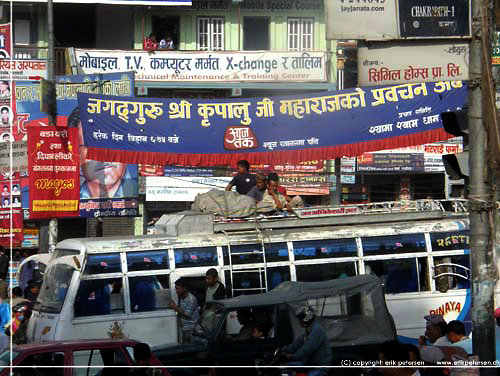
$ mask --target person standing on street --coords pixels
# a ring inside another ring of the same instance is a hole
[[[198,303],[194,295],[189,292],[187,282],[184,278],[180,278],[175,283],[175,288],[178,299],[176,304],[173,300],[170,304],[170,308],[174,310],[178,313],[178,317],[180,321],[180,325],[182,332],[182,342],[186,342],[190,341],[192,333],[197,325],[199,318],[199,310]]]

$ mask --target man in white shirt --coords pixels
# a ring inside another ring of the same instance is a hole
[[[452,344],[447,337],[447,330],[448,332],[447,324],[443,317],[440,315],[431,314],[424,317],[426,321],[426,328],[425,335],[419,338],[419,346],[421,359],[428,363],[437,363],[445,358],[445,354],[438,346],[451,346]],[[430,343],[430,345],[427,344],[427,339]]]
[[[457,320],[453,320],[448,323],[448,331],[447,336],[451,343],[452,341],[452,346],[457,346],[461,347],[465,350],[468,355],[472,354],[472,339],[465,335],[465,327],[462,321]]]

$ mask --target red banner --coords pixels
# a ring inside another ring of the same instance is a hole
[[[50,218],[74,216],[79,216],[80,172],[78,149],[78,128],[47,127],[28,127],[28,156],[30,196],[30,219],[37,218]]]
[[[3,59],[10,58],[11,54],[11,25],[12,24],[9,23],[5,24],[0,24],[0,59]]]
[[[21,206],[21,187],[19,173],[15,173],[11,179],[4,175],[0,181],[1,192],[0,223],[0,245],[6,247],[10,247],[10,238],[12,238],[12,246],[20,246],[23,240],[23,212]]]

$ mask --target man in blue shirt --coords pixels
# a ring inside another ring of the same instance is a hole
[[[311,306],[299,308],[296,313],[297,318],[301,327],[305,328],[305,333],[300,336],[291,344],[281,349],[292,362],[288,363],[291,365],[323,367],[328,367],[332,365],[332,356],[330,344],[325,330],[315,319],[315,313]],[[309,370],[307,376],[324,376],[329,372],[329,368],[317,368]]]

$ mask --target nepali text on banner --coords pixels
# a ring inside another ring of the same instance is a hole
[[[88,158],[127,163],[197,165],[230,165],[243,158],[253,163],[294,163],[298,161],[329,159],[344,156],[356,156],[368,151],[389,149],[445,140],[451,137],[443,129],[439,113],[465,107],[466,89],[461,81],[414,83],[384,87],[351,89],[339,91],[288,97],[241,98],[224,100],[167,100],[151,98],[126,98],[110,96],[78,94],[85,146],[88,147]]]
[[[39,127],[30,127],[28,134],[30,205],[30,218],[50,218],[74,216],[79,216],[79,198],[80,182],[79,175],[78,132],[77,128]]]

